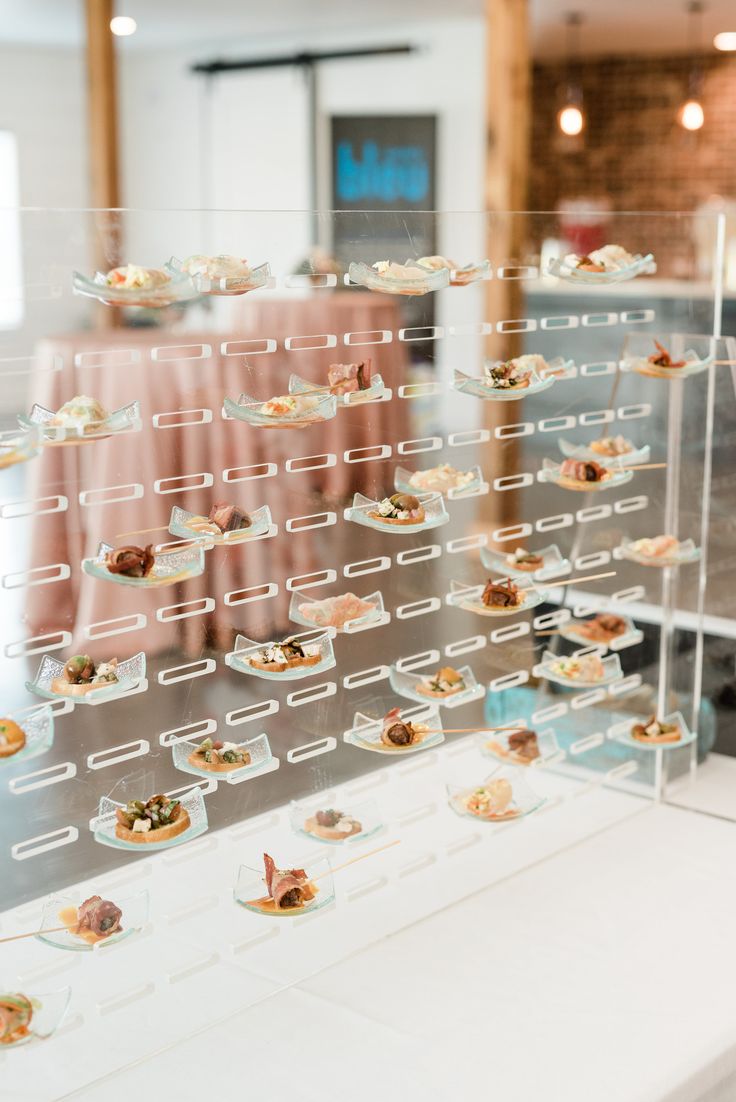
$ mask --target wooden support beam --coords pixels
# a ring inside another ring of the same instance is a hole
[[[110,21],[114,13],[114,0],[85,0],[87,44],[89,154],[91,193],[91,206],[100,209],[118,208],[120,204],[117,91],[116,61],[114,37],[110,30]],[[96,261],[100,267],[109,268],[119,264],[121,248],[118,217],[103,217],[98,221],[99,239]]]
[[[517,264],[523,257],[526,232],[525,220],[518,212],[526,211],[530,144],[531,89],[528,0],[486,0],[486,137],[487,147],[485,193],[488,218],[487,255],[496,267]],[[493,322],[524,317],[524,295],[521,281],[493,279],[486,284],[486,320]],[[487,511],[483,518],[485,528],[514,523],[517,518],[517,500],[513,491],[486,497]],[[516,471],[518,448],[513,441],[503,444],[495,440],[490,445],[490,468],[494,477],[501,477]],[[523,420],[523,401],[516,403],[484,403],[485,426],[493,431],[501,425]],[[522,348],[521,334],[494,334],[487,339],[486,354],[491,359],[507,359],[519,354]]]

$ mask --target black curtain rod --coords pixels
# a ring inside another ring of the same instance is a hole
[[[192,72],[210,75],[225,72],[292,66],[309,67],[318,62],[371,56],[407,54],[415,51],[413,46],[406,44],[392,46],[338,50],[321,52],[303,52],[295,54],[239,60],[222,59],[193,64],[190,68]]]

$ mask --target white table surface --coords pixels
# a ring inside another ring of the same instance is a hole
[[[678,807],[642,805],[642,811],[365,949],[232,1018],[226,1027],[210,1029],[83,1090],[45,1098],[121,1102],[167,1084],[182,1101],[212,1097],[215,1078],[218,1098],[265,1097],[306,1102],[335,1098],[413,1102],[482,1097],[517,1102],[731,1102],[736,1096],[736,952],[733,917],[736,906],[735,824]],[[707,766],[709,792],[734,780],[733,761],[712,756]]]

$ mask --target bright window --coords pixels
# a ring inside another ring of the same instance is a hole
[[[20,327],[24,314],[21,236],[21,220],[19,210],[19,179],[17,142],[14,134],[0,129],[0,256],[2,260],[0,267],[0,329],[10,329]]]

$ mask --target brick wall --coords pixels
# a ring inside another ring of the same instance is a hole
[[[534,67],[532,150],[530,172],[530,210],[553,210],[567,199],[608,197],[613,210],[648,211],[691,211],[714,193],[736,202],[736,56],[708,54],[702,58],[703,82],[701,99],[705,113],[705,126],[698,132],[686,132],[676,121],[676,111],[686,95],[689,59],[639,56],[631,59],[604,57],[588,61],[579,68],[585,104],[586,127],[580,139],[562,136],[555,121],[566,83],[566,67],[558,63]],[[675,275],[678,268],[677,246],[653,240],[651,247]],[[549,232],[555,232],[555,219],[549,219]]]

